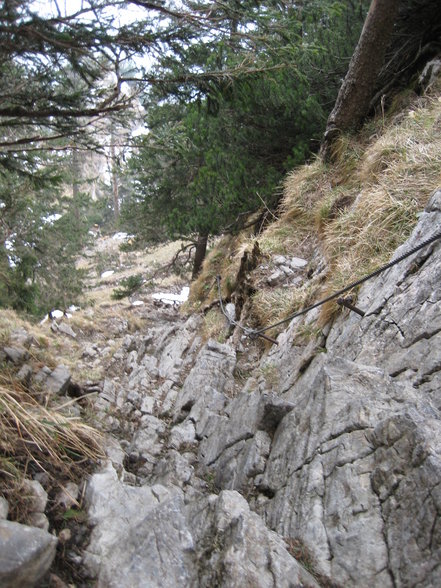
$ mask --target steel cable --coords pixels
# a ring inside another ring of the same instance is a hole
[[[354,282],[334,293],[307,307],[306,307],[286,318],[268,326],[258,329],[253,329],[242,325],[230,317],[225,310],[221,294],[220,276],[216,277],[218,287],[219,299],[221,310],[228,320],[229,324],[237,327],[244,331],[247,336],[251,338],[264,337],[274,342],[276,342],[264,335],[266,331],[286,323],[309,312],[314,309],[338,297],[356,287],[373,278],[407,258],[423,248],[441,238],[441,231],[432,236],[413,248],[367,275]]]

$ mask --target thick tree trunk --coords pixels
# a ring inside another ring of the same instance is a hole
[[[400,4],[404,0],[372,0],[370,8],[358,43],[351,60],[347,74],[339,92],[335,106],[328,119],[327,126],[321,148],[321,155],[326,160],[331,159],[332,145],[340,134],[358,127],[368,113],[370,102],[375,89],[375,83],[384,61],[386,51],[391,39]]]
[[[196,243],[196,247],[192,275],[192,280],[195,280],[199,274],[201,270],[203,262],[205,258],[207,246],[208,238],[208,234],[200,234]]]

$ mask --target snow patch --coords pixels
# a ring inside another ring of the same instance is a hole
[[[140,300],[136,300],[131,303],[131,306],[137,307],[135,306],[140,306],[144,305],[144,302]]]
[[[180,294],[166,293],[156,293],[151,296],[155,299],[159,300],[165,304],[173,305],[174,304],[180,304],[188,300],[190,288],[186,286],[181,289]]]

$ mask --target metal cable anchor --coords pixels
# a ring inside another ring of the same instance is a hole
[[[337,304],[341,306],[343,306],[356,313],[360,316],[363,317],[365,316],[365,312],[360,309],[352,304],[354,298],[350,297],[346,297],[348,298],[338,298],[337,300]]]

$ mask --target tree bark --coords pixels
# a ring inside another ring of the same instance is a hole
[[[196,279],[200,272],[202,267],[203,262],[205,258],[207,246],[208,238],[208,234],[200,234],[196,243],[195,257],[194,258],[192,276],[192,281]]]
[[[114,128],[112,123],[111,129],[110,148],[110,159],[111,181],[112,187],[113,201],[114,219],[117,226],[119,219],[120,214],[119,199],[119,187],[118,183],[117,162],[115,139],[115,133]]]
[[[356,129],[368,113],[371,99],[375,89],[375,83],[384,61],[387,48],[391,39],[401,0],[372,0],[370,8],[358,43],[351,60],[347,74],[340,89],[335,105],[328,119],[320,153],[324,160],[332,159],[332,146],[336,139],[344,132]]]

